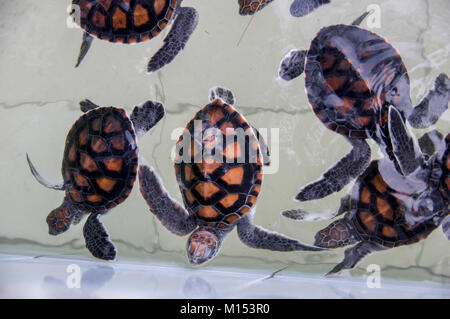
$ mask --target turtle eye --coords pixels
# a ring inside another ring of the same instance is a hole
[[[391,89],[391,92],[390,92],[392,96],[394,96],[398,94],[398,89],[399,88],[395,87]]]

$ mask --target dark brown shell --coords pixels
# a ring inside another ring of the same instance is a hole
[[[71,4],[79,6],[80,20],[80,26],[90,34],[100,39],[112,42],[127,43],[136,43],[146,41],[158,35],[167,25],[174,15],[175,10],[179,3],[179,0],[73,0]],[[73,11],[74,20],[76,20],[77,9]]]
[[[387,120],[387,95],[399,78],[405,76],[405,87],[401,93],[409,98],[409,80],[406,69],[398,52],[381,37],[373,33],[355,26],[341,25],[336,25],[321,29],[312,42],[307,55],[305,70],[305,81],[308,98],[316,115],[324,124],[327,128],[345,136],[363,139],[374,136],[377,124],[384,128]],[[396,101],[394,97],[390,101],[394,106]]]
[[[90,111],[80,117],[74,124],[67,136],[62,165],[63,182],[68,185],[66,193],[68,198],[74,202],[81,210],[89,212],[102,212],[110,209],[121,203],[129,196],[136,178],[138,159],[138,149],[133,124],[123,109],[112,107],[101,107]]]
[[[409,214],[417,216],[421,212],[415,212],[409,199],[413,199],[414,194],[400,194],[390,187],[383,178],[378,169],[378,161],[373,161],[368,169],[358,179],[354,187],[356,191],[357,200],[352,203],[353,209],[347,216],[350,216],[349,221],[356,233],[356,239],[373,242],[388,248],[415,243],[427,237],[427,236],[440,225],[432,218],[428,218],[421,222],[418,222],[413,225],[408,225],[405,220],[405,215]],[[442,222],[443,217],[440,217]]]
[[[213,227],[226,228],[237,221],[243,216],[249,213],[255,204],[261,188],[262,180],[262,160],[259,145],[253,130],[244,118],[231,106],[218,98],[199,111],[186,127],[185,132],[178,141],[174,166],[177,180],[187,209],[196,214],[199,222]],[[248,136],[243,140],[225,137],[227,135],[232,136],[238,130],[242,130]]]

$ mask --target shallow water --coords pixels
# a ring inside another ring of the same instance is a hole
[[[184,6],[196,6],[200,16],[198,27],[185,49],[171,64],[155,74],[145,74],[147,61],[162,44],[163,35],[143,44],[128,46],[96,41],[79,69],[73,69],[81,41],[81,30],[66,27],[68,1],[43,0],[39,1],[25,0],[14,2],[0,0],[0,90],[1,170],[0,189],[3,203],[0,227],[0,252],[22,254],[82,257],[89,257],[82,238],[82,226],[75,226],[61,236],[49,236],[45,219],[49,211],[61,204],[63,193],[43,188],[31,177],[24,154],[29,153],[40,173],[51,181],[60,182],[60,165],[67,131],[80,114],[78,102],[86,97],[101,105],[123,106],[130,112],[132,107],[149,99],[158,100],[165,105],[167,117],[140,141],[140,155],[156,168],[171,195],[181,201],[170,155],[180,130],[207,101],[209,87],[219,85],[232,89],[237,99],[236,108],[257,128],[279,129],[279,144],[268,138],[272,150],[273,174],[266,174],[255,217],[255,224],[289,235],[310,244],[316,232],[326,226],[329,222],[297,223],[280,216],[282,210],[301,207],[319,212],[333,211],[351,186],[323,200],[302,204],[292,200],[300,187],[319,177],[322,172],[348,152],[350,146],[344,138],[326,129],[312,112],[305,94],[303,76],[286,85],[276,77],[280,59],[293,47],[306,48],[319,29],[326,25],[351,22],[374,3],[381,7],[381,27],[372,30],[389,41],[400,53],[409,71],[413,104],[417,104],[432,86],[437,74],[450,70],[450,39],[449,30],[450,3],[446,0],[364,0],[358,1],[338,0],[301,19],[289,16],[290,1],[276,1],[257,14],[239,46],[237,42],[250,17],[239,17],[237,1],[184,1]],[[119,250],[118,260],[159,261],[187,267],[185,252],[186,238],[173,236],[151,215],[136,186],[129,199],[102,219]],[[362,276],[369,264],[378,264],[387,277],[408,280],[431,280],[448,286],[450,278],[450,244],[439,228],[422,242],[373,254],[365,259],[351,275]],[[302,252],[282,253],[251,249],[242,244],[234,231],[227,238],[220,253],[207,267],[238,267],[242,269],[278,269],[285,265],[298,274],[304,273],[323,274],[343,258],[344,249],[317,253]],[[435,126],[447,133],[450,126],[450,114],[448,110]],[[372,142],[373,158],[381,156]]]

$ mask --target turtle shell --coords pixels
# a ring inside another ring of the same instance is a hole
[[[373,242],[385,247],[390,248],[397,246],[412,244],[426,238],[432,231],[438,227],[440,223],[432,218],[427,218],[415,223],[412,225],[407,224],[405,219],[406,213],[417,216],[421,213],[414,210],[414,204],[415,194],[399,194],[386,183],[379,171],[378,166],[378,161],[373,161],[367,170],[358,179],[354,187],[356,192],[352,195],[356,197],[352,204],[352,211],[346,216],[356,233],[355,237],[360,240]],[[438,216],[442,222],[443,216]]]
[[[227,228],[249,213],[256,202],[260,191],[263,177],[262,172],[262,159],[258,141],[253,130],[241,114],[220,99],[216,99],[199,111],[193,119],[189,122],[177,143],[174,166],[177,179],[186,208],[197,216],[198,224],[221,228]]]
[[[129,196],[136,178],[138,159],[138,148],[136,142],[136,137],[133,124],[127,115],[124,109],[112,107],[101,107],[92,110],[81,116],[74,124],[67,136],[62,165],[62,172],[67,196],[79,209],[89,212],[102,212],[111,209],[122,202]]]
[[[180,0],[73,0],[72,5],[78,6],[80,26],[88,33],[100,39],[112,42],[127,43],[136,43],[146,41],[158,35],[167,25],[173,17]],[[75,21],[77,12],[75,8],[73,12]]]
[[[380,36],[356,26],[338,25],[322,28],[313,40],[308,51],[305,69],[305,82],[307,95],[314,112],[327,128],[350,138],[357,138],[364,139],[370,137],[375,138],[375,134],[377,125],[385,129],[388,117],[388,104],[396,105],[404,101],[400,98],[409,99],[409,78],[404,64],[398,52]],[[401,92],[391,95],[399,81],[402,83]]]

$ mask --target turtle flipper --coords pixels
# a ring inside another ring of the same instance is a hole
[[[29,157],[28,152],[26,155],[28,164],[32,174],[39,183],[44,186],[51,189],[58,190],[65,190],[65,188],[64,184],[54,184],[50,183],[43,178],[37,171],[32,163],[30,158]]]
[[[336,164],[330,168],[324,173],[322,178],[303,187],[297,195],[295,200],[305,201],[323,198],[335,192],[339,191],[353,179],[360,175],[369,165],[371,154],[370,148],[365,140],[355,139],[347,139],[353,146],[352,150]]]
[[[50,212],[46,219],[49,229],[49,235],[58,235],[66,231],[70,228],[71,224],[76,224],[80,221],[84,214],[84,213],[80,211],[72,205],[71,205],[69,201],[65,199],[62,205],[55,209]]]
[[[322,5],[330,3],[330,0],[294,0],[292,4],[291,3],[290,11],[291,15],[295,17],[302,17],[310,13]]]
[[[90,48],[93,40],[94,38],[86,32],[84,32],[83,35],[82,43],[81,45],[79,54],[76,65],[75,64],[76,69],[80,64],[86,55]]]
[[[83,232],[85,239],[86,243],[86,247],[91,253],[95,257],[104,260],[114,260],[116,257],[116,249],[113,243],[110,241],[109,236],[103,224],[98,218],[102,215],[98,214],[92,213],[88,218],[83,228]]]
[[[270,165],[271,160],[270,157],[270,151],[265,140],[258,130],[252,125],[252,127],[258,140],[263,159],[263,165],[267,166]]]
[[[441,147],[443,138],[443,135],[437,130],[433,130],[431,131],[426,133],[421,137],[419,138],[418,142],[422,153],[429,155],[427,156],[431,156],[436,152],[437,152],[441,151]]]
[[[291,50],[283,59],[280,64],[279,75],[284,81],[289,81],[299,76],[304,72],[305,62],[307,51],[305,50]]]
[[[186,235],[193,231],[197,227],[197,222],[195,216],[186,210],[175,200],[170,197],[159,178],[148,164],[141,164],[139,167],[139,176],[140,190],[150,209],[167,229],[175,234],[182,236]]]
[[[86,99],[84,100],[79,102],[80,108],[80,110],[84,113],[88,112],[89,111],[97,108],[100,107],[100,106],[94,103],[88,99]]]
[[[442,223],[442,229],[446,237],[450,240],[450,216],[447,216]]]
[[[232,106],[234,106],[235,102],[235,98],[233,92],[230,90],[222,87],[216,86],[211,88],[210,87],[209,101],[211,102],[216,99],[219,98],[223,100],[226,103]]]
[[[251,1],[238,0],[240,8],[239,9],[239,14],[242,15],[252,15],[261,10],[267,5],[273,1],[275,0],[249,0]]]
[[[341,203],[340,207],[336,212],[330,213],[314,213],[302,210],[303,209],[290,210],[286,210],[281,212],[282,216],[295,220],[310,221],[323,221],[332,219],[350,210],[350,205],[351,197],[348,195],[341,199]]]
[[[351,269],[355,267],[358,262],[371,253],[377,251],[381,250],[383,249],[369,242],[361,242],[353,247],[345,250],[345,256],[343,260],[330,271],[326,275],[326,276],[338,273],[342,270],[347,269]]]
[[[274,251],[319,251],[324,249],[322,248],[303,244],[296,240],[275,232],[269,231],[259,226],[252,224],[249,214],[240,219],[237,224],[237,229],[238,235],[241,241],[248,246],[254,248],[266,249]]]
[[[413,138],[411,137],[399,112],[395,107],[389,106],[389,133],[393,149],[393,153],[400,168],[402,174],[406,176],[412,173],[420,166],[421,160],[421,153],[417,151]]]
[[[413,128],[427,128],[436,123],[440,117],[448,108],[450,97],[450,80],[446,74],[442,73],[435,79],[434,90],[430,90],[426,97],[415,107],[410,115],[409,114],[408,121]]]
[[[198,13],[194,8],[186,7],[178,7],[177,12],[177,16],[169,33],[164,40],[164,46],[153,56],[148,64],[148,72],[155,72],[172,61],[175,57],[184,47],[197,26],[198,22]]]
[[[161,103],[150,101],[146,101],[143,105],[139,106],[135,106],[131,115],[130,118],[133,123],[137,137],[140,138],[154,126],[164,117],[165,113],[164,107]]]

